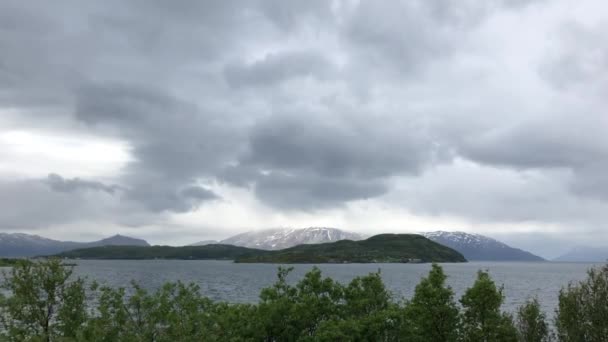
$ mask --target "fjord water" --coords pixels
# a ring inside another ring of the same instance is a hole
[[[200,286],[202,294],[212,299],[230,302],[256,302],[261,289],[271,285],[275,281],[278,264],[238,264],[230,261],[186,260],[78,260],[74,269],[75,275],[98,281],[100,284],[115,287],[128,287],[132,280],[144,287],[152,290],[169,281],[194,282]],[[474,283],[477,270],[488,270],[497,284],[504,285],[505,303],[504,310],[512,311],[527,299],[536,296],[540,301],[545,311],[551,316],[556,307],[559,290],[570,282],[584,279],[589,268],[600,264],[581,263],[520,262],[471,262],[467,263],[449,263],[441,264],[448,276],[448,284],[454,289],[457,299]],[[418,281],[428,273],[431,264],[318,264],[324,275],[345,283],[355,277],[380,270],[385,283],[396,299],[410,298]],[[294,283],[315,265],[308,264],[288,265],[294,268],[289,279]]]

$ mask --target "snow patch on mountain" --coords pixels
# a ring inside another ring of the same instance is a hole
[[[219,243],[254,248],[272,250],[287,248],[302,244],[314,244],[332,242],[348,239],[349,240],[360,240],[364,238],[361,234],[328,227],[311,227],[307,228],[278,228],[247,232],[239,234],[221,241]]]

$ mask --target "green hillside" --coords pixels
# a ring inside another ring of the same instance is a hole
[[[301,245],[286,249],[259,254],[245,255],[239,257],[234,261],[245,263],[342,263],[346,262],[361,263],[389,263],[412,262],[463,262],[467,261],[462,255],[454,250],[434,242],[420,235],[410,234],[381,234],[359,241],[344,240],[331,243],[305,245]]]
[[[129,259],[133,260],[142,259],[195,259],[202,260],[206,259],[221,260],[233,260],[237,257],[252,253],[261,254],[266,253],[265,251],[229,245],[213,244],[212,245],[176,247],[166,246],[106,246],[78,249],[57,254],[56,256],[64,258],[83,259]]]
[[[0,258],[0,267],[11,267],[15,266],[20,263],[29,263],[30,261],[26,259],[12,258]]]

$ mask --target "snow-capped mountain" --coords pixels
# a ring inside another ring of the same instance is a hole
[[[608,248],[603,247],[577,246],[566,253],[554,259],[554,261],[575,262],[606,262],[608,259]]]
[[[499,241],[483,235],[460,232],[435,231],[420,233],[431,240],[456,250],[465,256],[466,259],[472,261],[543,261],[544,259],[529,252],[519,249],[511,247]]]
[[[334,228],[318,227],[311,227],[298,229],[292,228],[281,228],[252,231],[236,235],[221,241],[219,243],[254,248],[272,250],[287,248],[302,244],[314,244],[338,241],[347,239],[352,240],[360,240],[364,238],[363,235]]]
[[[89,242],[84,242],[62,241],[45,238],[40,236],[20,233],[0,233],[0,257],[27,257],[53,254],[74,249],[110,245],[127,245],[150,246],[145,240],[137,239],[120,235],[115,235],[111,237],[97,241]]]

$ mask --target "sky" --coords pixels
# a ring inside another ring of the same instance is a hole
[[[603,1],[534,0],[285,1],[279,0],[207,1],[115,0],[87,2],[76,0],[38,1],[3,0],[0,9],[0,232],[24,232],[52,238],[87,241],[118,233],[147,239],[151,243],[180,245],[207,239],[220,239],[246,230],[276,227],[330,226],[363,233],[457,230],[485,234],[551,258],[576,245],[608,246],[608,5]]]

